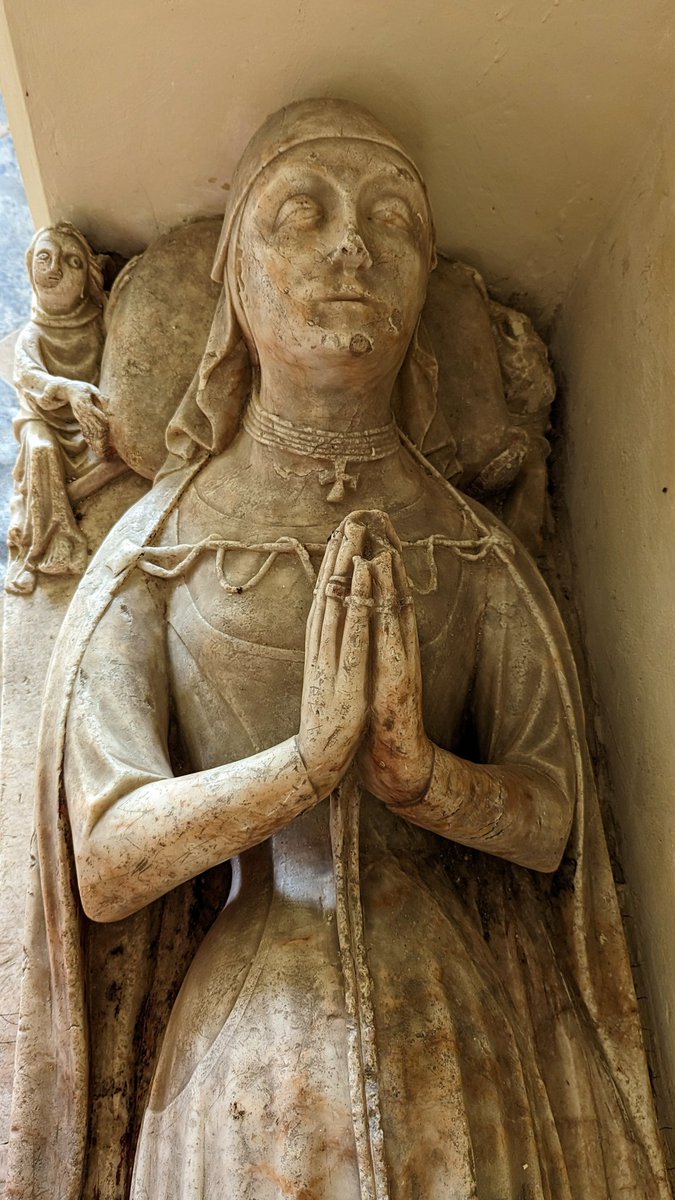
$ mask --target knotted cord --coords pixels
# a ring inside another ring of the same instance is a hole
[[[164,579],[173,579],[187,573],[201,555],[208,552],[215,552],[217,577],[220,587],[228,594],[240,594],[252,590],[267,574],[279,555],[284,554],[296,555],[312,589],[318,576],[310,557],[325,553],[325,543],[304,543],[292,536],[283,536],[276,540],[247,542],[234,539],[218,539],[210,536],[196,543],[153,546],[139,546],[129,540],[123,542],[109,564],[112,574],[118,574],[134,563],[148,575]],[[403,550],[423,551],[427,572],[427,581],[423,584],[412,579],[411,586],[418,595],[427,595],[436,591],[438,584],[438,571],[435,556],[436,547],[445,547],[462,559],[469,561],[480,561],[489,553],[498,549],[510,551],[512,545],[509,536],[494,528],[474,539],[452,539],[440,534],[432,534],[425,538],[401,543]],[[267,555],[262,563],[245,582],[234,584],[225,576],[225,555],[232,551]]]

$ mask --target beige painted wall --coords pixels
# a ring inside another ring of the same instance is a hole
[[[67,0],[2,0],[22,90],[3,72],[11,123],[29,122],[41,180],[22,138],[18,146],[36,216],[43,220],[43,195],[53,216],[71,217],[102,244],[128,252],[140,248],[161,229],[196,213],[218,213],[237,153],[262,117],[288,100],[312,94],[340,94],[369,104],[416,152],[430,185],[442,246],[480,267],[503,294],[524,292],[530,305],[549,316],[565,294],[575,266],[604,223],[608,206],[630,171],[642,143],[662,111],[674,68],[675,9],[668,0],[363,0]]]
[[[675,124],[672,113],[649,147],[638,172],[621,199],[611,221],[585,263],[566,302],[554,344],[567,378],[565,449],[565,490],[576,562],[576,592],[598,698],[612,784],[610,800],[619,826],[620,854],[630,890],[654,1031],[661,1058],[658,1085],[665,1112],[675,1110],[675,604]]]

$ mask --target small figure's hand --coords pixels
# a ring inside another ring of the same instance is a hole
[[[422,679],[416,619],[411,591],[397,537],[390,526],[390,544],[375,556],[369,565],[373,584],[374,605],[371,632],[371,654],[372,672],[370,692],[371,710],[370,721],[358,760],[361,777],[367,789],[384,802],[394,807],[413,803],[423,796],[429,785],[433,766],[433,745],[425,733],[422,706]]]
[[[80,381],[70,381],[59,388],[59,394],[71,407],[85,439],[97,456],[102,459],[110,456],[111,451],[108,422],[104,409],[105,401],[99,390],[92,384]]]
[[[369,619],[372,606],[370,574],[365,560],[360,556],[364,546],[366,529],[347,518],[331,536],[323,560],[307,625],[304,681],[298,747],[315,791],[322,799],[340,782],[355,755],[364,732],[368,715]]]

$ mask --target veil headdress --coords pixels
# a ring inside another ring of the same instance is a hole
[[[410,166],[424,195],[431,238],[430,271],[435,264],[433,219],[422,175],[403,146],[366,109],[345,100],[311,99],[293,103],[270,116],[250,140],[235,171],[211,277],[222,286],[206,347],[196,374],[167,428],[166,443],[169,455],[163,474],[192,460],[195,455],[220,453],[235,435],[251,384],[251,364],[247,345],[237,314],[237,289],[236,261],[239,226],[248,196],[262,171],[292,148],[327,139],[346,139],[367,142],[395,151]],[[437,363],[421,320],[415,331],[397,382],[394,412],[399,428],[435,465],[447,479],[457,472],[456,445],[437,402]]]

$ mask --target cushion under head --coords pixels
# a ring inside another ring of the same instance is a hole
[[[209,277],[222,222],[217,219],[204,219],[178,227],[155,241],[142,255],[131,261],[116,280],[110,299],[100,387],[109,404],[111,439],[119,455],[136,473],[152,479],[166,458],[165,431],[198,366],[205,347],[220,288]],[[491,324],[488,298],[479,276],[470,268],[439,255],[438,266],[431,275],[424,317],[439,365],[439,399],[457,443],[462,475],[459,485],[467,483],[506,446],[512,422],[505,400],[498,355]]]

